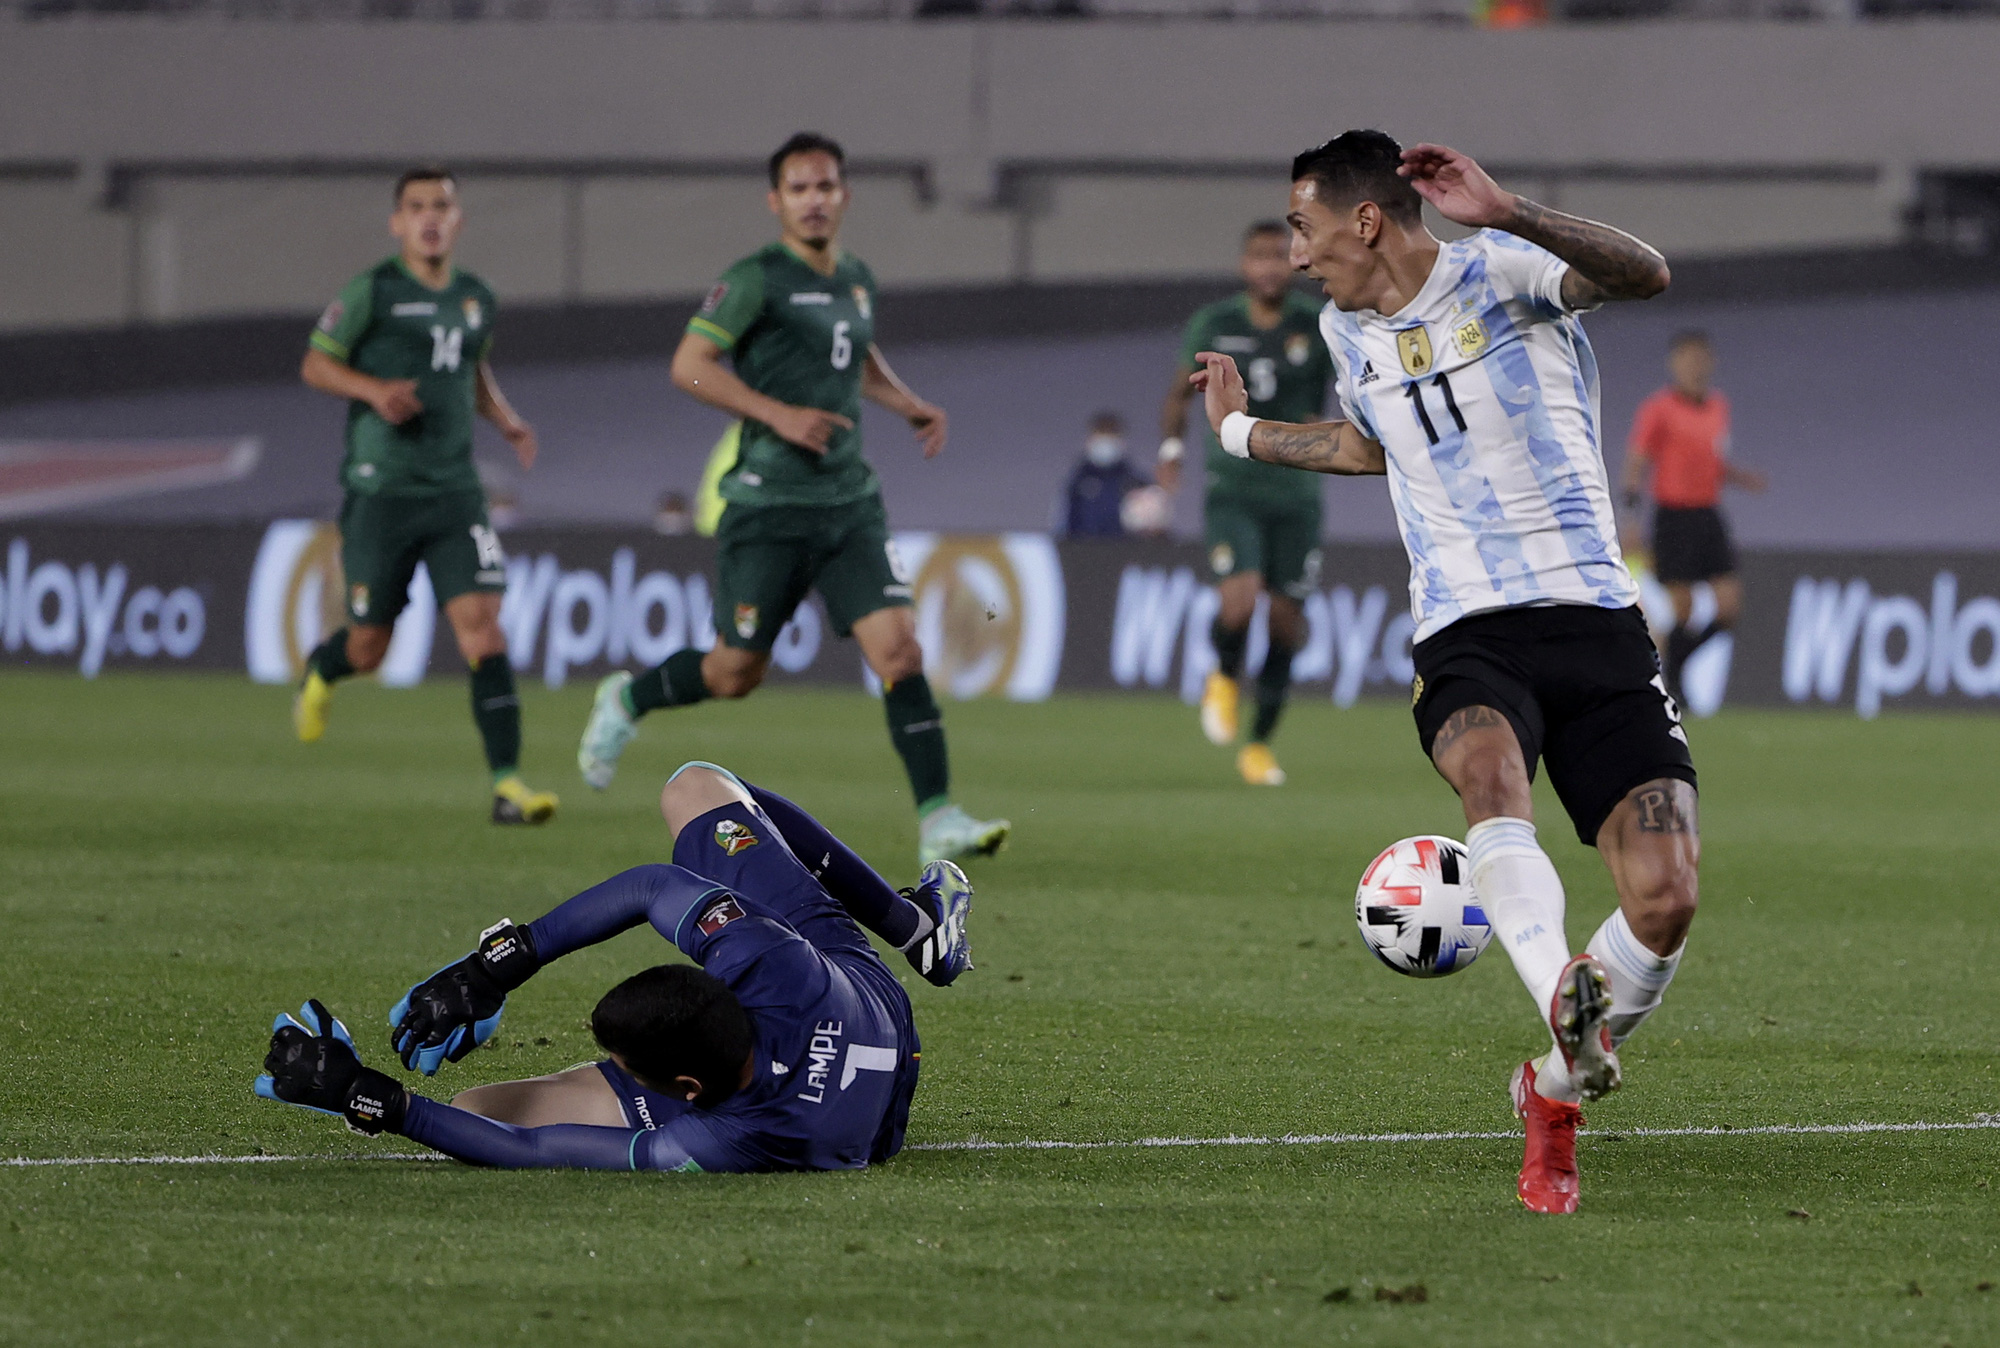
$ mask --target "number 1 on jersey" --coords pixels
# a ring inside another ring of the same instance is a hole
[[[1440,437],[1426,407],[1420,380],[1413,380],[1406,385],[1406,396],[1411,401],[1429,443],[1434,446],[1440,442]],[[1433,379],[1433,385],[1440,390],[1445,405],[1458,431],[1463,434],[1467,429],[1467,423],[1456,402],[1447,376],[1441,372]]]

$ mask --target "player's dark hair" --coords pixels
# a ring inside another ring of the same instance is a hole
[[[1668,345],[1669,352],[1674,352],[1688,346],[1699,346],[1705,349],[1712,349],[1712,343],[1708,333],[1701,329],[1686,329],[1676,332],[1670,339]]]
[[[592,1011],[591,1027],[598,1044],[618,1057],[643,1083],[667,1094],[676,1076],[700,1081],[703,1090],[693,1103],[710,1109],[736,1092],[753,1040],[750,1018],[729,988],[711,974],[687,965],[662,965],[640,972],[609,990]]]
[[[1292,167],[1292,182],[1311,178],[1318,186],[1322,204],[1354,205],[1364,201],[1373,201],[1387,216],[1408,227],[1421,222],[1422,199],[1408,180],[1398,174],[1403,149],[1397,141],[1379,130],[1351,130],[1295,157]]]
[[[1125,427],[1124,419],[1120,413],[1110,410],[1102,410],[1093,415],[1088,426],[1092,434],[1103,433],[1123,434]]]
[[[771,155],[768,164],[769,184],[774,188],[779,186],[782,167],[786,160],[795,155],[824,152],[833,158],[843,178],[845,173],[845,154],[841,146],[830,138],[815,132],[800,131],[795,133]]]
[[[392,198],[395,203],[400,204],[405,188],[413,183],[436,181],[448,182],[456,185],[455,175],[447,168],[441,165],[433,164],[413,167],[403,172],[397,181]]]
[[[1246,247],[1252,240],[1269,235],[1277,235],[1290,239],[1290,227],[1282,221],[1274,219],[1263,219],[1254,222],[1245,229],[1242,242]]]

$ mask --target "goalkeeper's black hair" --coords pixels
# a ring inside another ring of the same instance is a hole
[[[769,157],[768,174],[771,187],[778,188],[784,162],[792,156],[811,153],[825,153],[833,158],[843,179],[845,174],[845,156],[843,148],[835,140],[815,132],[803,131],[795,133]]]
[[[668,1094],[676,1077],[688,1077],[702,1084],[695,1105],[710,1109],[735,1093],[754,1040],[749,1017],[728,987],[710,974],[688,965],[662,965],[638,973],[608,991],[590,1016],[593,1035],[605,1051],[616,1054],[631,1073],[647,1085]]]
[[[1396,140],[1379,130],[1351,130],[1297,156],[1292,164],[1292,182],[1311,178],[1319,187],[1319,198],[1323,205],[1345,207],[1371,200],[1390,218],[1410,228],[1421,223],[1422,199],[1409,181],[1398,174],[1403,149]]]

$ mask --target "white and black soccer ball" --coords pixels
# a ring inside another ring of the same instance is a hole
[[[1472,888],[1468,855],[1462,843],[1446,837],[1427,835],[1400,840],[1379,854],[1364,873],[1356,894],[1356,918],[1364,943],[1385,965],[1401,974],[1423,978],[1447,976],[1469,966],[1491,939],[1491,929]]]

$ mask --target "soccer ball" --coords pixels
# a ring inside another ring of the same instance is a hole
[[[1364,943],[1388,968],[1412,977],[1431,978],[1452,974],[1470,965],[1491,939],[1491,929],[1472,889],[1468,855],[1462,843],[1442,836],[1417,836],[1399,841],[1382,852],[1368,867],[1355,893],[1356,918]]]

